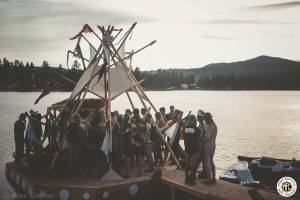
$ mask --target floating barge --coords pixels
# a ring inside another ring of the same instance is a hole
[[[184,171],[176,169],[174,166],[167,166],[162,168],[160,177],[154,178],[153,174],[149,174],[139,177],[135,177],[117,181],[104,181],[97,178],[78,177],[68,178],[59,178],[33,177],[23,176],[21,172],[19,172],[14,162],[6,163],[6,175],[9,182],[18,192],[26,194],[27,197],[34,199],[50,199],[73,200],[82,199],[86,200],[91,199],[108,199],[112,200],[123,199],[165,199],[176,200],[189,198],[190,199],[210,199],[233,200],[254,200],[249,193],[253,188],[218,180],[216,184],[210,185],[201,183],[201,180],[197,180],[195,186],[191,186],[184,183]],[[285,198],[273,192],[257,189],[256,191],[262,199],[271,200],[284,200]],[[294,198],[288,198],[292,200]]]
[[[6,174],[8,182],[13,186],[18,193],[24,194],[28,197],[34,199],[58,199],[65,200],[70,199],[74,200],[85,199],[85,200],[92,199],[144,199],[143,196],[146,196],[151,190],[151,175],[139,177],[128,178],[123,180],[111,181],[102,180],[98,178],[82,177],[64,177],[60,178],[44,177],[31,177],[23,175],[23,173],[19,171],[14,162],[6,163]]]

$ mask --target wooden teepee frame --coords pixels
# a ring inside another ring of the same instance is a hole
[[[103,60],[103,65],[104,69],[100,70],[92,76],[80,92],[72,99],[69,100],[72,101],[76,98],[80,99],[80,101],[76,108],[73,108],[74,113],[78,112],[80,109],[88,91],[89,84],[94,77],[98,75],[104,79],[105,91],[105,95],[104,100],[106,107],[105,111],[107,119],[109,122],[109,169],[111,174],[111,171],[112,135],[111,110],[111,85],[110,68],[119,64],[123,69],[127,71],[130,78],[134,85],[129,89],[125,92],[132,107],[134,109],[134,105],[129,95],[128,90],[132,89],[137,95],[143,106],[149,114],[150,111],[146,104],[147,101],[153,110],[157,113],[157,110],[147,95],[144,91],[142,87],[131,72],[130,67],[124,61],[129,58],[138,53],[144,49],[154,44],[157,41],[153,41],[141,48],[136,51],[132,52],[128,55],[122,58],[119,53],[119,50],[133,30],[137,23],[134,23],[127,31],[123,36],[118,43],[120,44],[117,49],[113,43],[113,42],[119,35],[123,29],[115,29],[114,26],[109,25],[106,29],[104,26],[97,26],[100,31],[102,35],[102,38],[95,32],[91,29],[93,34],[100,40],[100,45],[94,58],[90,63],[92,63],[100,55]],[[159,135],[161,139],[170,153],[173,159],[177,165],[177,168],[182,169],[182,168],[170,146],[165,140],[161,132],[159,131]],[[83,36],[83,37],[91,46],[91,43]],[[118,32],[114,37],[113,35],[114,31]],[[155,123],[154,123],[158,131],[159,129]],[[82,59],[83,62],[88,59]],[[112,64],[110,63],[112,60]]]

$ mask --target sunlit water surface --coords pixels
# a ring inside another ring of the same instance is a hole
[[[281,158],[295,158],[300,159],[300,91],[152,91],[147,92],[155,107],[165,106],[167,109],[171,104],[187,113],[191,110],[195,113],[200,109],[211,112],[219,129],[217,139],[217,146],[215,159],[218,170],[224,168],[236,162],[237,155],[259,156],[263,155]],[[40,93],[0,92],[0,195],[4,194],[13,190],[7,183],[5,175],[5,163],[12,160],[12,153],[14,150],[13,129],[13,125],[19,113],[33,109],[44,113],[48,105],[69,97],[70,93],[60,92],[53,92],[41,100],[40,103],[34,106],[33,103]],[[113,110],[118,110],[122,113],[127,108],[131,108],[126,96],[124,95],[117,98],[113,103]],[[143,106],[139,103],[137,95],[131,94],[133,101],[138,107]]]

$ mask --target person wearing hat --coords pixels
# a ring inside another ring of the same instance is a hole
[[[211,184],[216,183],[216,171],[214,161],[213,159],[215,151],[216,146],[215,142],[217,134],[218,129],[212,117],[211,113],[204,113],[205,127],[205,133],[203,137],[202,143],[203,147],[202,146],[203,154],[203,164],[207,179],[204,183]]]
[[[188,156],[186,164],[185,175],[185,183],[191,185],[195,185],[196,173],[196,171],[198,167],[199,151],[198,142],[198,138],[200,133],[197,124],[196,116],[194,115],[190,115],[184,128],[183,129],[184,140],[185,150]]]
[[[15,149],[15,159],[17,163],[22,159],[24,158],[24,144],[25,140],[24,139],[24,135],[26,124],[26,115],[25,113],[21,113],[18,120],[14,123],[14,131]]]

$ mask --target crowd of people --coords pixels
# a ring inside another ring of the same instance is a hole
[[[166,114],[166,109],[162,106],[153,118],[148,109],[142,108],[143,109],[134,108],[133,110],[127,109],[122,115],[117,111],[111,112],[111,122],[106,120],[105,111],[99,111],[83,109],[79,113],[71,114],[65,110],[58,112],[48,110],[44,116],[37,112],[32,111],[20,114],[19,118],[14,125],[15,147],[16,145],[15,157],[16,163],[24,163],[30,157],[37,155],[48,155],[50,159],[48,163],[48,167],[53,167],[53,162],[57,153],[60,155],[58,161],[65,167],[74,169],[73,173],[77,175],[94,176],[99,177],[103,176],[111,163],[113,169],[124,177],[130,177],[132,165],[137,165],[137,176],[143,175],[143,173],[152,172],[155,166],[163,166],[168,162],[169,152],[164,143],[164,139],[168,142],[178,160],[184,156],[185,164],[186,184],[195,185],[196,175],[201,161],[203,165],[203,171],[197,177],[207,179],[204,183],[216,183],[216,178],[215,165],[213,160],[215,149],[215,142],[217,134],[217,127],[213,119],[211,114],[199,110],[196,116],[190,113],[186,117],[182,117],[183,112],[174,108],[174,106],[170,106],[170,111]],[[179,124],[173,139],[164,133],[176,123]],[[180,139],[184,139],[184,153],[180,144]],[[112,135],[111,145],[109,145],[109,140],[110,126]],[[175,160],[171,157],[171,164],[175,164]],[[145,171],[142,164],[146,163],[147,168]]]

